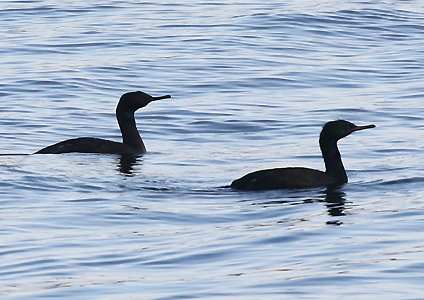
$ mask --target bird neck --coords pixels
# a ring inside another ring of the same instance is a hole
[[[340,153],[337,146],[337,141],[325,139],[326,138],[320,138],[320,146],[326,169],[326,173],[331,177],[341,183],[346,183],[348,180],[346,172],[342,162]]]
[[[123,109],[119,106],[116,111],[116,115],[121,132],[122,133],[123,143],[131,147],[137,153],[145,153],[146,149],[137,129],[135,120],[134,116],[134,112]]]

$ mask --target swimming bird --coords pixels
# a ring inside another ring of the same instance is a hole
[[[137,129],[134,114],[138,109],[144,107],[148,104],[153,101],[169,98],[172,96],[168,95],[157,97],[153,97],[141,91],[132,92],[126,93],[121,97],[116,109],[116,116],[122,134],[123,142],[121,143],[97,138],[85,137],[66,140],[52,145],[35,152],[35,154],[55,154],[75,152],[86,153],[98,153],[121,154],[142,154],[146,153],[146,149]]]
[[[348,179],[337,145],[338,140],[349,135],[353,132],[361,130],[375,127],[375,125],[358,126],[345,120],[337,120],[326,123],[323,128],[320,135],[319,142],[326,169],[325,172],[313,169],[299,167],[279,168],[262,170],[250,173],[232,182],[229,187],[240,190],[263,190],[293,188],[302,188],[334,185],[347,183]]]

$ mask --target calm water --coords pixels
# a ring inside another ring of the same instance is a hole
[[[8,299],[423,299],[424,289],[424,6],[421,1],[237,1],[154,1],[4,1],[0,3],[1,36],[0,51],[0,142],[0,154],[28,154],[63,139],[82,136],[121,140],[113,109],[122,93],[139,89],[153,95],[171,94],[173,98],[153,103],[136,113],[139,128],[149,152],[142,157],[86,154],[0,156],[0,297]],[[221,187],[248,172],[265,168],[296,165],[324,169],[318,145],[318,137],[322,124],[339,117],[361,125],[376,123],[376,129],[355,133],[338,143],[351,182],[334,191],[323,188],[287,191],[237,192]]]

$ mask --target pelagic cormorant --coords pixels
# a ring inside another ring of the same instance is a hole
[[[333,185],[347,183],[348,178],[342,162],[340,153],[337,146],[337,141],[342,138],[347,136],[353,132],[374,127],[376,125],[357,126],[347,121],[340,120],[332,121],[325,124],[321,132],[319,142],[326,169],[326,172],[307,168],[299,167],[279,168],[262,170],[250,173],[232,182],[230,187],[239,190],[263,190],[293,188],[301,188]]]
[[[134,113],[140,108],[145,107],[149,102],[169,98],[172,96],[168,95],[157,97],[153,97],[141,91],[126,93],[121,97],[116,109],[116,116],[122,134],[123,142],[121,143],[102,139],[86,137],[72,139],[66,140],[44,148],[34,153],[37,154],[54,154],[75,152],[86,153],[98,153],[121,154],[142,154],[146,153],[146,149],[136,127],[136,123],[134,117]]]

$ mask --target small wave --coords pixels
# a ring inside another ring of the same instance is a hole
[[[413,177],[409,178],[399,179],[394,180],[386,181],[379,183],[382,185],[395,185],[402,184],[415,183],[419,183],[424,182],[424,177]]]

